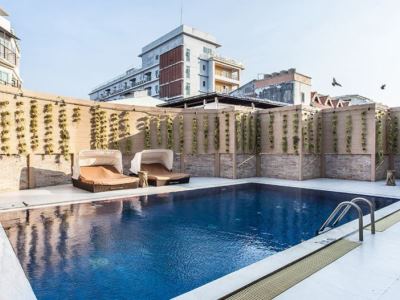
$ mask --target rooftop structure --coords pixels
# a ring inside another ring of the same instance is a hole
[[[0,83],[17,87],[21,87],[22,81],[20,75],[19,67],[20,55],[20,49],[18,43],[19,38],[15,34],[10,22],[7,17],[10,16],[0,7]]]
[[[310,104],[311,81],[311,77],[296,72],[296,69],[292,68],[292,69],[276,72],[269,74],[263,74],[261,78],[250,81],[231,93],[233,96],[261,98],[289,104]]]
[[[143,47],[139,56],[142,60],[142,66],[138,68],[130,68],[123,74],[93,89],[89,94],[91,99],[97,101],[108,101],[128,97],[136,90],[146,90],[148,95],[168,101],[175,99],[213,92],[228,93],[239,87],[240,81],[240,73],[244,68],[242,64],[234,60],[219,56],[215,51],[220,46],[212,35],[186,25],[182,25]]]
[[[149,96],[145,90],[141,90],[143,91],[135,91],[132,96],[132,97],[115,100],[110,101],[110,103],[119,104],[138,106],[152,107],[156,107],[156,106],[164,103],[164,101],[156,98],[154,97]]]

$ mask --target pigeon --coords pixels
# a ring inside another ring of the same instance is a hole
[[[332,82],[332,86],[338,86],[342,87],[342,85],[341,84],[337,82],[335,78],[333,78]]]
[[[384,85],[381,85],[380,89],[381,87],[381,90],[384,90],[386,86],[386,84],[382,84]]]

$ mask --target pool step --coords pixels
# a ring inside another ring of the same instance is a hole
[[[360,245],[360,243],[352,241],[346,239],[342,239],[329,245],[314,253],[278,271],[267,276],[232,294],[223,299],[236,300],[263,300],[272,299],[318,271],[325,267],[354,249]]]
[[[399,210],[381,219],[376,222],[376,226],[375,230],[379,232],[383,232],[384,231],[395,224],[399,222],[400,222],[400,210]],[[371,227],[367,225],[366,229],[371,230]]]

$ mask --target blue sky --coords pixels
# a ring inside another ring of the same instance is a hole
[[[313,89],[325,94],[336,95],[357,93],[392,106],[400,106],[400,2],[395,0],[277,1],[208,0],[196,1],[150,1],[116,0],[112,1],[76,0],[6,0],[1,2],[2,7],[8,12],[17,34],[21,39],[22,56],[21,69],[25,87],[33,90],[86,98],[89,91],[95,86],[125,71],[128,66],[140,65],[138,55],[142,46],[180,25],[180,7],[183,2],[183,23],[215,35],[222,46],[219,53],[236,59],[246,64],[242,84],[256,77],[258,73],[269,73],[294,67],[300,72],[312,77]],[[330,83],[334,75],[344,88],[332,88]],[[378,88],[383,83],[387,83],[387,89],[383,91]]]

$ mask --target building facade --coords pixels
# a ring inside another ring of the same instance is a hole
[[[98,101],[107,101],[131,96],[134,91],[141,90],[146,90],[149,96],[157,97],[167,101],[173,99],[187,97],[205,93],[216,92],[229,93],[239,87],[241,72],[244,68],[242,64],[230,59],[218,56],[215,51],[220,46],[212,35],[182,24],[177,28],[143,47],[139,56],[142,60],[142,67],[129,69],[126,73],[99,86],[89,93],[90,99]]]
[[[20,49],[18,43],[18,39],[14,32],[12,28],[9,20],[7,19],[8,15],[1,7],[0,10],[0,83],[2,84],[11,85],[15,87],[21,87],[22,81],[20,75],[19,69],[20,61]]]
[[[252,97],[290,104],[310,104],[311,96],[311,77],[298,73],[294,68],[270,74],[263,74],[262,78],[253,80],[230,93],[232,96],[241,97]]]

